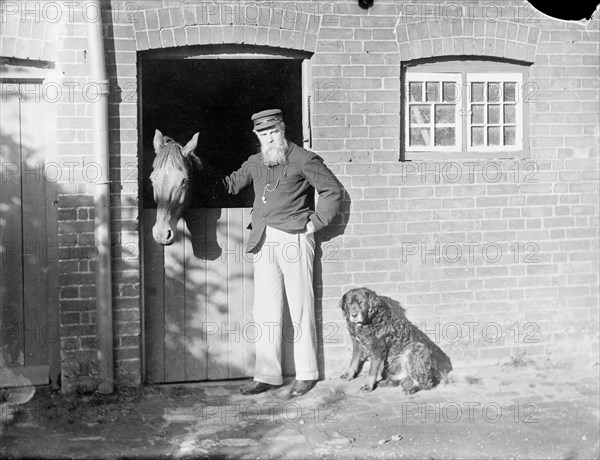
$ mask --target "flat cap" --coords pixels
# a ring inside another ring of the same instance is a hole
[[[251,118],[254,124],[254,130],[258,131],[266,129],[276,125],[277,124],[282,121],[282,111],[279,109],[269,109],[253,114]]]

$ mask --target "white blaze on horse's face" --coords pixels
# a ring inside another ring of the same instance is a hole
[[[197,145],[198,133],[183,147],[169,137],[163,136],[161,132],[156,130],[154,138],[154,148],[157,156],[153,164],[153,171],[150,176],[153,187],[154,198],[157,204],[157,213],[156,222],[152,230],[153,237],[158,244],[169,245],[173,243],[175,236],[175,229],[178,221],[187,204],[188,188],[191,172],[191,163],[189,159]]]

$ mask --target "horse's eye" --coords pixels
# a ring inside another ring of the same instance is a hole
[[[181,186],[182,188],[186,188],[188,185],[189,179],[185,178],[183,180],[182,178]]]

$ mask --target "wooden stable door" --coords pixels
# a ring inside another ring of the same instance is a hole
[[[51,361],[56,374],[59,338],[57,315],[57,269],[58,249],[56,231],[57,222],[54,184],[51,179],[56,177],[57,168],[48,168],[48,158],[51,144],[49,126],[52,121],[51,104],[46,104],[41,96],[41,82],[17,82],[1,83],[0,100],[0,359],[0,386],[22,385],[28,381],[33,384],[49,384]],[[53,375],[53,384],[57,379],[57,375]]]
[[[250,254],[244,252],[249,232],[246,228],[250,221],[250,208],[222,208],[206,209],[188,209],[178,225],[175,244],[161,247],[152,237],[152,226],[156,219],[156,209],[144,210],[144,272],[146,380],[152,383],[231,379],[251,376],[253,372],[253,346],[257,332],[252,323],[253,275]]]

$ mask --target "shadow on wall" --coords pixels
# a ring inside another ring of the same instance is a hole
[[[327,378],[324,367],[325,359],[324,343],[325,339],[324,334],[328,335],[333,333],[340,337],[337,328],[331,328],[324,324],[323,319],[323,263],[344,263],[337,255],[339,247],[339,243],[333,242],[333,239],[344,234],[350,218],[351,200],[350,196],[347,190],[340,181],[336,179],[342,192],[342,199],[339,212],[330,225],[319,232],[315,254],[313,283],[315,291],[315,312],[317,328],[318,352],[319,374],[321,378]]]

